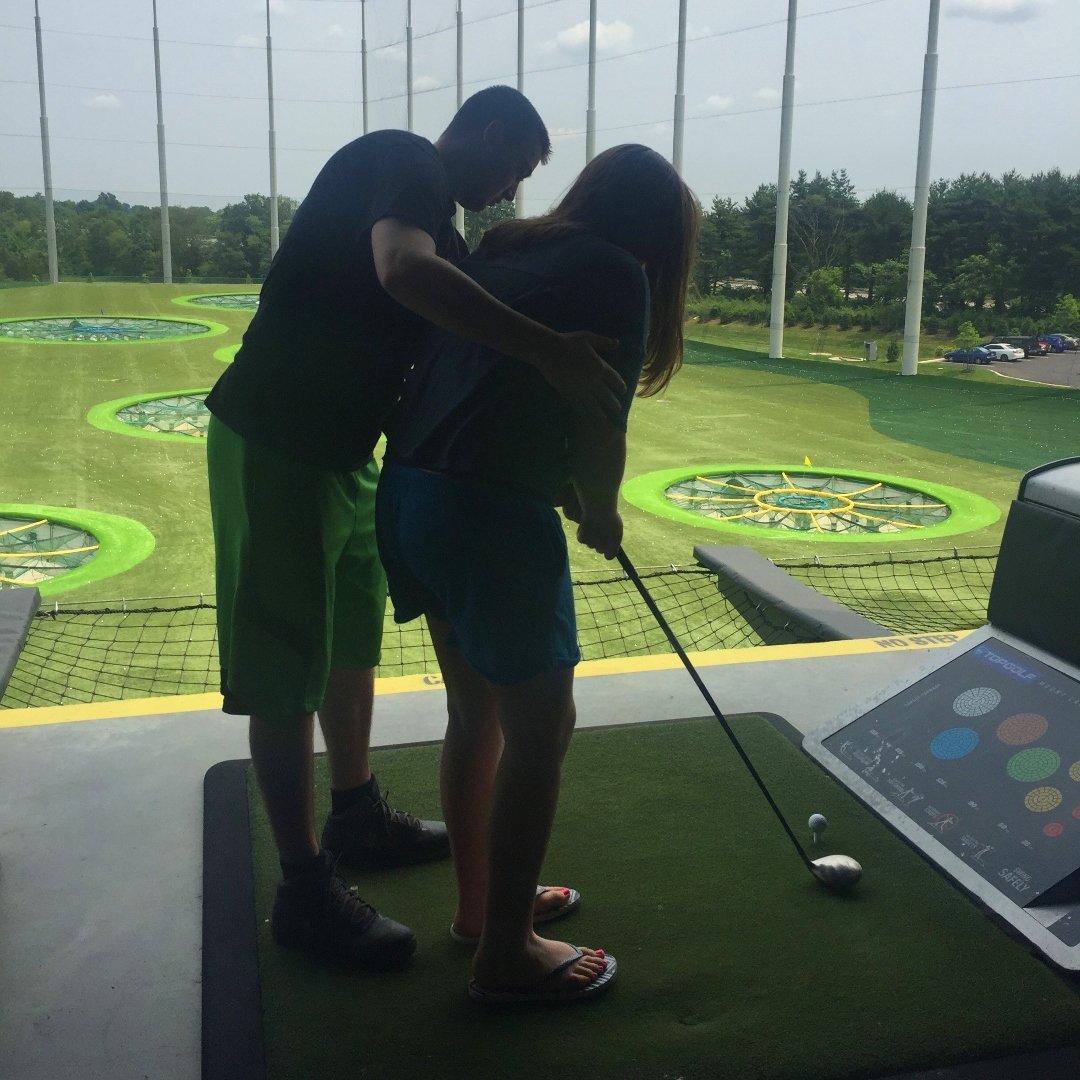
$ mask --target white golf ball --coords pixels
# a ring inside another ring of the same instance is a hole
[[[808,826],[812,832],[819,833],[824,831],[828,824],[827,820],[823,814],[815,813],[808,818]]]

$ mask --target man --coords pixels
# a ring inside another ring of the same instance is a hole
[[[249,716],[252,760],[283,870],[270,925],[275,941],[368,969],[393,969],[405,963],[416,946],[410,929],[379,914],[345,885],[336,868],[337,858],[361,866],[412,864],[449,854],[445,826],[390,808],[368,767],[374,667],[378,663],[386,590],[374,533],[375,443],[392,417],[405,373],[430,323],[530,364],[584,412],[617,411],[622,382],[594,350],[615,344],[587,333],[556,333],[502,305],[452,265],[467,252],[451,221],[455,200],[472,211],[508,198],[551,152],[548,133],[531,103],[511,87],[490,87],[467,100],[435,144],[400,130],[375,132],[345,146],[328,160],[299,209],[271,266],[241,349],[206,400],[211,413],[208,465],[216,554],[219,644],[225,712]],[[313,812],[313,732],[316,713],[326,742],[333,805],[318,843]]]

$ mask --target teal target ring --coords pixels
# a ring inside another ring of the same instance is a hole
[[[252,313],[257,310],[259,299],[259,292],[245,293],[199,294],[171,298],[172,302],[182,306],[201,308],[209,307],[224,310],[248,313]]]
[[[1000,517],[1000,509],[987,499],[962,489],[891,475],[819,467],[733,464],[663,470],[635,477],[623,484],[622,495],[635,507],[685,524],[761,538],[845,542],[893,543],[912,539],[965,533],[990,525]]]
[[[150,555],[156,545],[153,534],[139,522],[125,517],[93,511],[32,504],[0,504],[0,589],[37,587],[43,597],[119,574],[133,567]]]
[[[203,443],[206,437],[210,413],[204,403],[210,388],[202,388],[131,396],[100,403],[87,412],[87,422],[102,430],[136,437],[187,443]]]
[[[77,345],[94,344],[146,345],[166,341],[174,342],[214,337],[228,332],[228,326],[203,320],[184,320],[168,317],[85,315],[72,315],[28,317],[0,319],[0,342]]]

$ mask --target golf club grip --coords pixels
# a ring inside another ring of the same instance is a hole
[[[632,582],[686,669],[692,678],[738,753],[805,864],[809,867],[811,863],[747,754],[672,630],[624,550],[620,547],[616,554],[620,566]]]

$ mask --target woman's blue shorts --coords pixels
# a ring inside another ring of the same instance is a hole
[[[408,622],[425,613],[449,624],[452,643],[475,670],[496,685],[513,685],[543,674],[575,666],[580,658],[565,536],[556,510],[540,497],[498,490],[494,485],[387,461],[379,481],[376,516],[378,540],[397,623]]]

